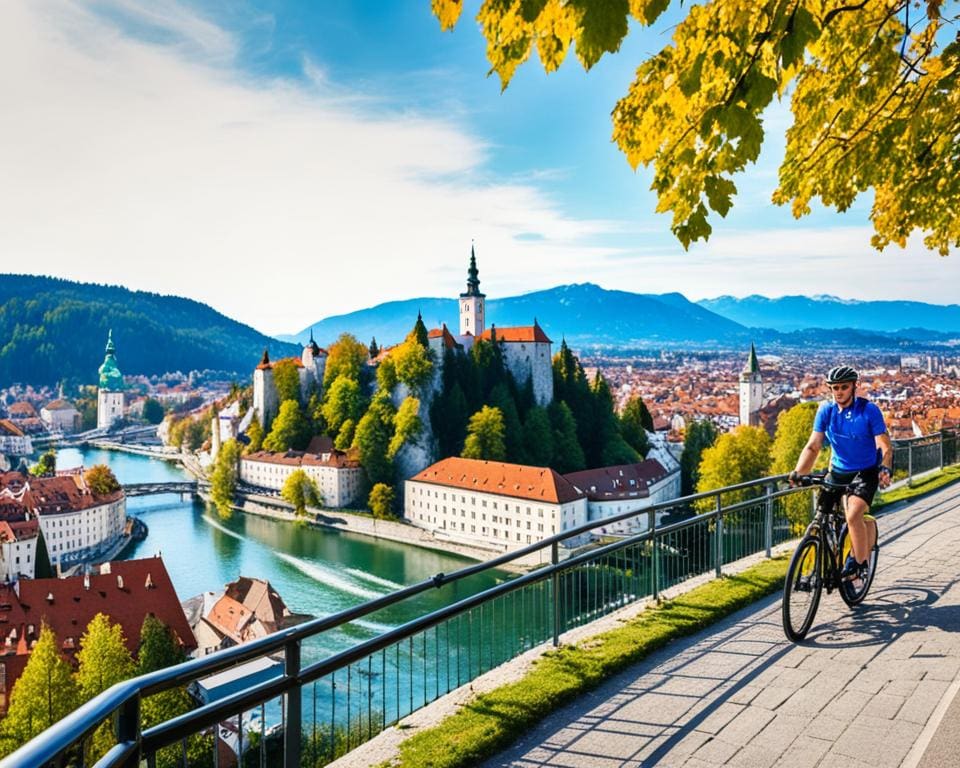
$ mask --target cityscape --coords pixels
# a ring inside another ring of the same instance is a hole
[[[900,569],[913,525],[952,529],[935,510],[938,489],[955,484],[960,434],[960,307],[954,191],[956,43],[940,52],[949,19],[940,3],[911,20],[910,3],[823,12],[801,3],[786,21],[765,9],[713,16],[718,4],[491,3],[439,0],[417,7],[261,1],[229,8],[178,1],[55,4],[46,9],[18,0],[3,9],[8,74],[1,86],[16,107],[0,129],[5,145],[23,151],[8,161],[0,190],[11,226],[0,228],[0,766],[830,765],[855,758],[850,736],[905,732],[884,764],[918,767],[923,729],[958,722],[955,617],[907,621],[892,640],[876,606],[915,610]],[[818,471],[837,466],[838,446],[820,448],[818,421],[851,382],[854,408],[868,406],[883,418],[869,439],[887,473],[875,501],[844,486],[896,563],[858,611],[849,594],[856,533],[847,495],[829,519],[800,456]],[[540,722],[617,674],[652,657],[661,667],[632,718],[562,744]],[[784,590],[781,621],[791,643],[707,639],[731,657],[764,657],[747,676],[714,657],[698,671],[670,676],[699,653],[679,644]],[[788,631],[790,594],[839,591],[851,611],[840,630]],[[863,46],[862,83],[809,85],[838,66],[831,46]],[[811,683],[807,709],[788,710],[808,681],[849,673],[843,708]],[[924,607],[956,594],[950,558],[937,554]],[[900,103],[881,132],[844,124],[848,112],[886,116],[886,87]],[[853,722],[805,752],[821,708],[835,723]],[[917,632],[903,659],[863,651]],[[812,535],[833,546],[806,560],[798,554]],[[809,88],[831,90],[839,111],[828,114]],[[869,718],[845,705],[855,696],[873,697]],[[908,71],[898,86],[870,79],[874,72]],[[864,46],[855,18],[884,44]]]

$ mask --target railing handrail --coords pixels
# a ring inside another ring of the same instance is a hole
[[[204,657],[123,681],[92,699],[0,762],[0,767],[42,765],[56,759],[131,700],[185,684],[245,662],[285,650],[289,645],[358,619],[432,589],[441,587],[557,545],[587,532],[642,515],[655,516],[657,512],[689,506],[698,501],[756,487],[764,488],[766,493],[725,507],[718,505],[688,519],[650,529],[603,546],[590,549],[556,563],[549,564],[418,617],[369,640],[339,652],[304,669],[294,679],[287,674],[236,694],[242,699],[257,698],[259,688],[270,691],[272,697],[323,676],[373,652],[427,629],[488,600],[543,580],[595,558],[702,522],[757,505],[765,500],[809,490],[800,488],[774,489],[788,474],[778,474],[677,498],[589,522],[480,563],[464,567],[447,575],[441,573],[347,609]],[[207,719],[236,706],[232,696],[224,706],[221,701],[193,710],[140,734],[151,749],[162,747],[207,724]],[[925,437],[894,441],[898,445],[916,443]],[[934,435],[942,441],[948,429]]]

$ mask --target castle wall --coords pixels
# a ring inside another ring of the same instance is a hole
[[[256,410],[257,418],[265,430],[276,414],[278,409],[277,394],[272,371],[268,369],[255,369],[254,374],[254,383],[253,406]]]
[[[535,399],[538,405],[546,405],[553,401],[553,383],[551,349],[551,344],[544,342],[517,342],[501,342],[505,363],[519,385],[523,385],[532,376]]]

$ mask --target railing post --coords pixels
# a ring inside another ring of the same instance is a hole
[[[772,555],[773,529],[773,499],[774,485],[771,483],[766,485],[767,494],[765,502],[765,541],[766,557],[770,558]]]
[[[555,568],[552,575],[553,607],[553,647],[559,647],[560,622],[560,611],[561,607],[559,591],[559,573],[556,567],[559,562],[559,547],[558,542],[554,541],[551,547],[551,562]]]
[[[909,488],[912,485],[913,467],[913,443],[912,441],[908,443],[908,474],[906,483]]]
[[[938,432],[938,467],[941,472],[944,467],[944,433],[942,429]]]
[[[115,731],[118,744],[134,742],[138,743],[138,750],[121,764],[121,768],[139,768],[141,757],[139,745],[140,737],[140,697],[138,693],[122,704],[118,711]]]
[[[718,493],[716,499],[716,559],[715,575],[719,578],[722,573],[723,549],[723,531],[722,508],[722,495]]]
[[[300,768],[302,720],[301,716],[302,702],[301,687],[298,683],[284,695],[286,703],[286,719],[284,733],[284,768]],[[285,676],[289,678],[298,679],[300,672],[300,643],[296,640],[287,643],[285,647]]]
[[[650,589],[653,600],[659,600],[659,549],[657,540],[656,521],[656,512],[651,510],[648,514],[648,530],[650,531],[651,553],[651,561],[650,574],[651,584]]]

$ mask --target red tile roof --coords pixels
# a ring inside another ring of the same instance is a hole
[[[76,408],[69,402],[63,399],[56,399],[45,405],[43,408],[48,411],[59,410],[76,410]]]
[[[255,452],[243,457],[241,461],[250,461],[264,463],[297,466],[324,466],[338,468],[352,468],[360,466],[359,462],[353,454],[335,450],[329,452],[329,456],[325,461],[321,455],[307,453],[299,451],[289,450],[283,453],[277,452],[261,451]]]
[[[428,338],[438,338],[442,339],[442,346],[447,349],[454,349],[462,345],[460,345],[449,331],[445,323],[444,323],[440,329],[433,329],[428,332]]]
[[[87,626],[97,613],[103,613],[121,626],[128,649],[135,655],[139,647],[141,626],[147,615],[153,615],[169,626],[185,651],[194,650],[196,642],[161,557],[109,563],[109,573],[64,578],[24,579],[14,585],[0,585],[0,651],[9,653],[15,648],[18,656],[0,656],[0,663],[4,668],[7,695],[22,672],[28,650],[37,638],[43,621],[53,629],[67,658],[72,660]]]
[[[8,408],[8,412],[11,416],[15,416],[20,418],[31,417],[35,417],[38,415],[36,410],[31,403],[25,401],[21,401],[13,404]]]
[[[16,437],[24,437],[24,432],[9,419],[0,419],[0,435],[4,435]]]
[[[504,328],[493,326],[483,331],[479,338],[490,342],[494,332],[498,341],[511,342],[525,342],[552,343],[537,323],[535,322],[533,326],[523,327],[504,327]]]
[[[122,489],[106,495],[93,494],[88,487],[82,473],[66,474],[46,478],[26,477],[17,472],[0,473],[0,499],[7,504],[15,504],[37,515],[64,513],[90,508],[117,501],[125,496]]]
[[[548,468],[452,457],[437,462],[410,479],[413,481],[550,503],[568,503],[584,496],[556,471]]]
[[[0,520],[0,541],[5,542],[20,541],[36,537],[38,533],[39,523],[35,518],[34,520],[18,521]]]

